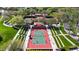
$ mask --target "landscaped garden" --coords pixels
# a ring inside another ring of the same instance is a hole
[[[22,50],[23,50],[24,42],[25,44],[25,39],[27,39],[26,36],[28,36],[28,38],[30,37],[26,34],[28,34],[29,31],[27,30],[31,30],[31,24],[32,26],[36,25],[33,23],[38,22],[42,24],[46,27],[46,31],[47,29],[51,30],[50,33],[53,33],[52,34],[51,36],[49,35],[51,34],[47,35],[51,37],[55,39],[52,39],[50,40],[52,43],[50,44],[53,45],[53,47],[56,42],[56,45],[55,45],[57,48],[54,49],[63,49],[67,51],[71,50],[73,48],[79,48],[79,38],[78,40],[79,34],[78,36],[79,30],[79,9],[77,8],[57,8],[53,7],[55,8],[48,7],[44,8],[40,7],[39,9],[39,7],[29,8],[30,7],[26,8],[24,7],[22,8],[15,8],[11,7],[13,8],[3,8],[6,13],[5,12],[2,14],[1,15],[3,16],[0,16],[0,50],[7,50],[6,48],[9,48],[7,49],[11,51]],[[35,44],[38,40],[36,38]],[[20,30],[19,34],[18,32],[19,30]],[[46,32],[49,33],[50,32],[48,31]],[[53,41],[51,40],[55,41],[55,43],[54,42],[52,42]],[[47,24],[48,28],[46,26]],[[29,44],[28,42],[27,46]],[[44,38],[40,39],[41,40]],[[12,40],[15,39],[14,41]],[[66,27],[65,25],[66,23]],[[18,33],[18,35],[16,34]]]
[[[23,50],[23,46],[27,35],[27,31],[25,26],[24,28],[23,25],[19,30],[19,31],[16,35],[15,41],[13,42],[9,50],[12,51],[17,51],[15,50],[20,51],[18,50],[22,51]]]
[[[61,27],[61,29],[53,27],[51,30],[52,34],[52,36],[53,36],[56,43],[59,49],[60,48],[61,49],[62,48],[66,50],[70,50],[70,48],[79,47],[79,42],[75,39],[73,39],[70,35],[66,33],[63,27]]]

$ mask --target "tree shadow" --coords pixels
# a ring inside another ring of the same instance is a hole
[[[0,35],[0,43],[3,39]]]

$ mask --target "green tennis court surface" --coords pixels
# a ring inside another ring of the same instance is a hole
[[[37,30],[34,32],[34,36],[32,42],[34,44],[45,44],[44,34],[42,30]]]

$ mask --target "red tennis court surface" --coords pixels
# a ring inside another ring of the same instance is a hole
[[[32,43],[32,39],[30,39],[29,38],[28,47],[26,48],[33,49],[52,49],[52,47],[50,43],[49,37],[46,29],[32,29],[31,34],[31,35],[33,39],[34,35],[35,31],[40,30],[44,33],[44,39],[46,43],[44,44],[34,44]]]

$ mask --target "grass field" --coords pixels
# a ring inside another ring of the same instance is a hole
[[[9,44],[15,35],[17,31],[17,30],[14,29],[10,27],[7,27],[3,25],[3,21],[0,21],[0,50],[5,50],[6,48]]]

